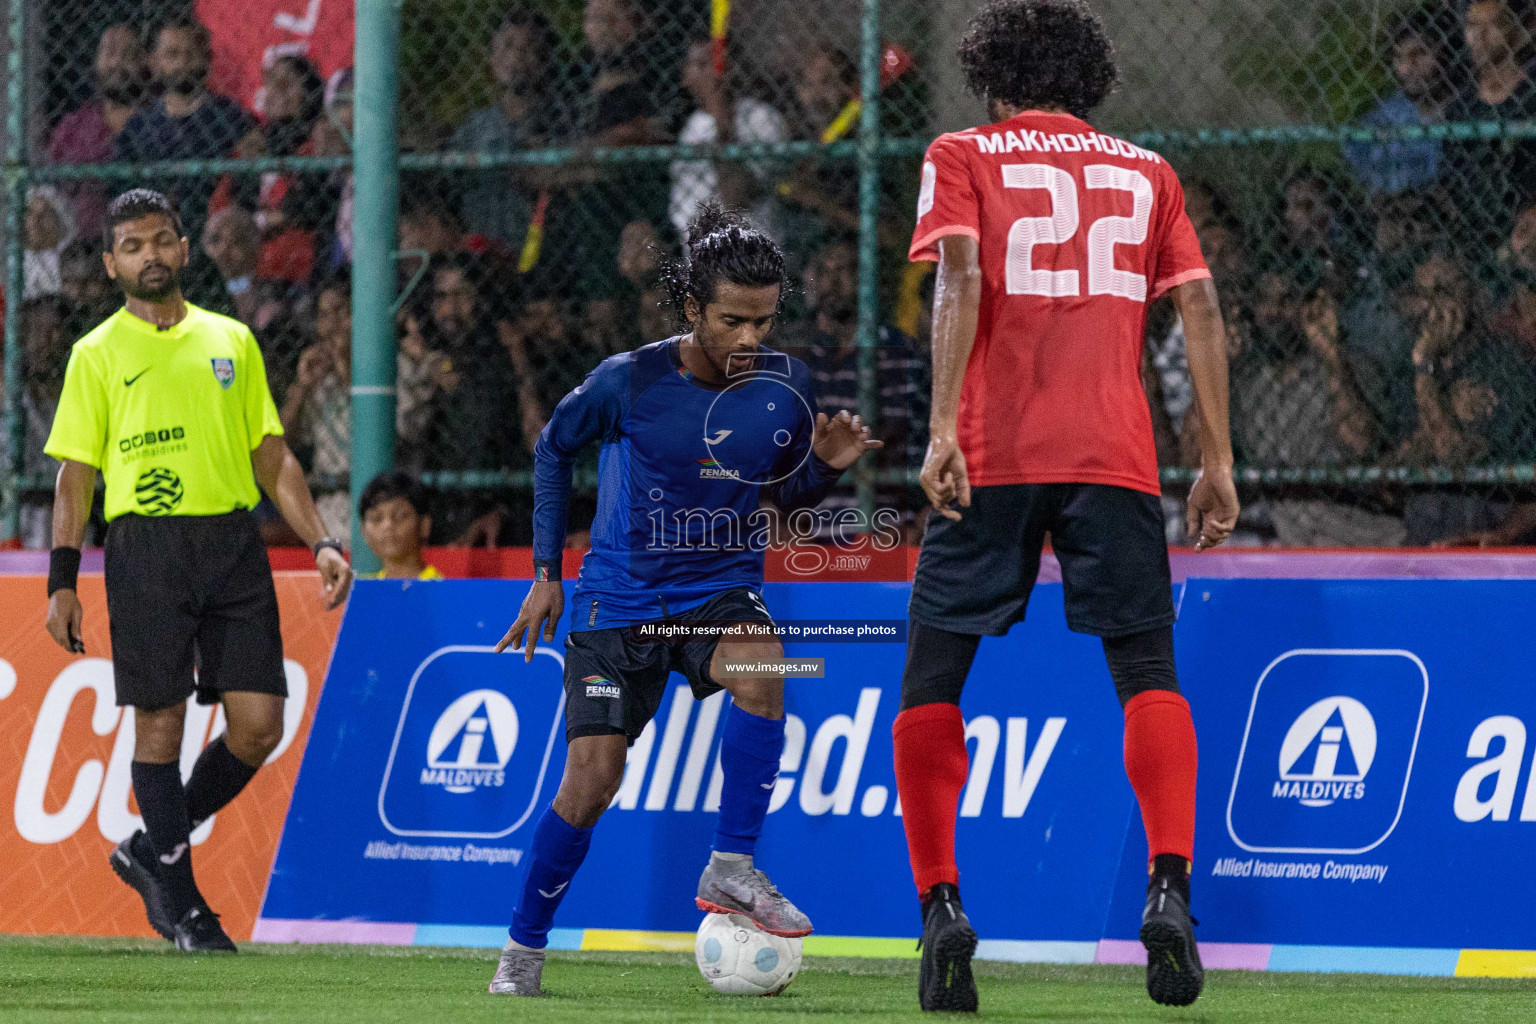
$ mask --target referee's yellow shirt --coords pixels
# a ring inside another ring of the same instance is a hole
[[[108,522],[124,514],[205,516],[256,507],[259,497],[250,455],[266,436],[284,433],[269,390],[262,356],[253,334],[243,323],[189,304],[184,320],[164,331],[122,309],[74,344],[57,410],[45,450],[48,455],[89,464],[101,470],[105,481],[105,516]]]

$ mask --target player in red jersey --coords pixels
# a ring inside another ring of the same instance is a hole
[[[1172,647],[1174,611],[1151,421],[1139,371],[1148,302],[1170,291],[1183,319],[1202,431],[1203,467],[1189,498],[1189,526],[1202,549],[1227,539],[1239,513],[1232,475],[1224,333],[1218,302],[1173,170],[1160,156],[1095,130],[1084,119],[1118,83],[1113,48],[1101,24],[1082,0],[989,0],[972,22],[959,53],[970,89],[987,102],[994,123],[936,139],[924,160],[911,258],[939,262],[934,313],[931,439],[920,481],[934,507],[913,581],[901,710],[894,727],[895,766],[909,851],[925,919],[919,998],[924,1010],[976,1010],[977,995],[969,964],[978,941],[959,902],[954,840],[956,805],[968,771],[960,693],[982,635],[1001,635],[1023,618],[1047,532],[1060,561],[1069,627],[1100,637],[1125,715],[1124,759],[1148,835],[1151,881],[1141,935],[1148,952],[1147,991],[1160,1004],[1188,1005],[1204,985],[1188,905],[1195,807],[1196,741],[1188,705],[1179,693]]]

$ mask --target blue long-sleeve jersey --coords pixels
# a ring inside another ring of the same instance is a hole
[[[726,589],[762,587],[765,548],[772,533],[759,509],[765,496],[785,514],[820,503],[842,474],[813,453],[811,443],[817,409],[807,366],[783,353],[763,348],[755,372],[739,375],[719,389],[702,383],[682,365],[677,337],[606,359],[558,404],[535,447],[534,562],[538,578],[559,579],[575,457],[591,442],[600,441],[597,510],[572,604],[572,630],[605,629],[663,618],[698,605]]]

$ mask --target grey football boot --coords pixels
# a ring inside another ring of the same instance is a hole
[[[510,941],[502,951],[497,968],[488,990],[490,994],[535,997],[542,996],[541,979],[545,958],[544,950],[530,950],[515,946]]]
[[[763,872],[754,868],[751,859],[727,860],[712,856],[699,881],[696,904],[699,909],[710,913],[739,914],[748,917],[764,931],[782,937],[803,937],[813,931],[809,918],[778,891]]]

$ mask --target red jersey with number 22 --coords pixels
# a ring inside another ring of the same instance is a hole
[[[1095,130],[1073,115],[1027,111],[1007,121],[941,136],[930,145],[923,166],[911,260],[939,260],[938,242],[946,236],[967,235],[978,240],[982,285],[976,340],[966,369],[959,407],[958,436],[972,486],[1072,482],[1114,485],[1154,494],[1160,493],[1152,425],[1140,372],[1147,304],[1170,288],[1209,275],[1175,173],[1160,156]]]

